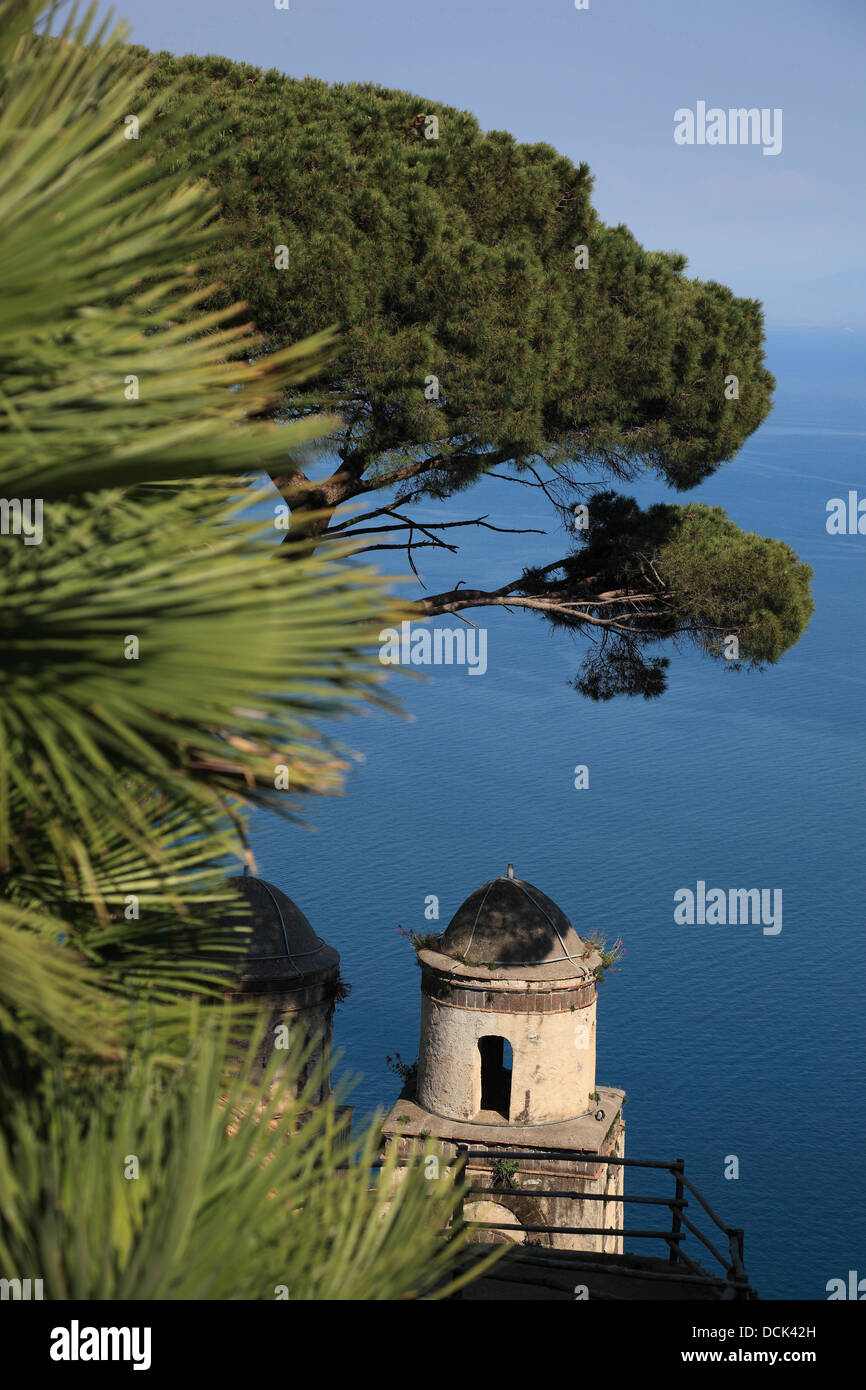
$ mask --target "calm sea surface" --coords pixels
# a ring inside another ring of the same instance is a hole
[[[732,672],[690,653],[672,657],[669,692],[659,700],[593,705],[569,689],[582,649],[528,614],[469,614],[488,628],[488,671],[482,676],[443,666],[427,681],[394,678],[409,720],[376,714],[342,724],[339,736],[365,756],[342,799],[310,803],[313,833],[260,814],[251,836],[261,874],[287,891],[341,956],[353,993],[337,1013],[336,1042],[357,1082],[352,1098],[360,1117],[393,1102],[400,1085],[384,1062],[387,1054],[414,1060],[418,1048],[419,976],[413,952],[396,928],[426,930],[424,896],[439,895],[441,930],[467,894],[514,862],[518,874],[557,900],[578,930],[623,937],[628,954],[598,992],[598,1082],[626,1088],[627,1153],[645,1158],[686,1158],[686,1172],[729,1223],[745,1227],[746,1270],[765,1298],[826,1299],[826,1282],[855,1268],[866,1277],[866,1123],[864,1045],[866,856],[863,831],[866,536],[828,536],[826,501],[856,488],[866,497],[866,339],[855,334],[770,333],[769,365],[778,378],[775,410],[737,458],[687,498],[723,506],[740,526],[786,540],[814,567],[817,610],[805,638],[764,676]],[[534,490],[488,480],[443,510],[431,504],[416,510],[421,517],[487,515],[497,525],[554,527],[549,538],[469,531],[460,557],[417,556],[429,590],[502,584],[531,562],[556,558],[564,539]],[[678,926],[673,921],[673,892],[703,879],[709,886],[782,888],[783,931],[766,937],[759,926]],[[650,484],[629,489],[645,504],[668,494]],[[575,765],[589,765],[590,790],[573,789]],[[739,1179],[723,1176],[728,1155],[739,1158]]]

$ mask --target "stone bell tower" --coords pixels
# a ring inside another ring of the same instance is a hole
[[[580,938],[560,908],[536,887],[516,877],[510,864],[507,875],[486,883],[467,898],[441,937],[420,950],[422,1005],[419,1061],[414,1093],[409,1086],[386,1119],[383,1133],[407,1155],[425,1134],[433,1136],[450,1156],[462,1145],[483,1156],[470,1160],[467,1177],[473,1186],[490,1187],[490,1200],[471,1199],[466,1208],[466,1217],[518,1227],[486,1236],[571,1249],[620,1253],[621,1236],[582,1233],[585,1228],[621,1228],[622,1167],[570,1156],[576,1151],[601,1158],[624,1151],[623,1091],[597,1087],[595,1076],[598,950]],[[575,1227],[579,1231],[527,1232],[523,1226]],[[509,1149],[531,1155],[516,1162],[506,1159]],[[547,1197],[545,1190],[568,1191],[568,1196]]]

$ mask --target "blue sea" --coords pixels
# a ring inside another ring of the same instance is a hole
[[[655,702],[625,699],[595,706],[569,688],[584,649],[532,615],[493,610],[468,615],[488,628],[488,669],[482,677],[457,667],[434,668],[431,679],[392,679],[408,719],[376,713],[342,723],[338,735],[363,756],[341,799],[310,801],[314,832],[259,814],[251,838],[261,874],[287,891],[341,956],[353,992],[336,1014],[336,1045],[344,1053],[340,1068],[358,1078],[352,1097],[359,1118],[392,1103],[400,1089],[385,1056],[417,1057],[420,977],[412,950],[396,927],[426,931],[425,897],[438,895],[442,929],[465,897],[508,865],[559,903],[579,931],[623,938],[627,955],[598,991],[598,1083],[626,1089],[626,1154],[650,1159],[686,1158],[686,1173],[728,1223],[745,1227],[746,1271],[764,1298],[826,1299],[828,1280],[866,1271],[866,1123],[864,1009],[866,858],[863,833],[866,536],[828,535],[826,502],[866,486],[866,337],[849,332],[789,331],[768,334],[768,364],[778,381],[774,412],[737,457],[687,498],[724,507],[741,527],[786,540],[814,569],[815,615],[802,641],[765,674],[738,673],[691,652],[672,656],[668,692]],[[493,588],[567,548],[547,505],[532,489],[490,479],[447,505],[415,508],[421,518],[487,516],[496,525],[552,529],[548,537],[467,530],[460,555],[420,550],[416,561],[432,594],[457,582]],[[673,893],[698,883],[783,889],[783,931],[766,936],[759,925],[676,925]],[[671,497],[659,483],[626,488],[644,504]],[[383,568],[405,573],[399,552],[384,552]],[[577,764],[589,767],[589,789],[573,787]]]

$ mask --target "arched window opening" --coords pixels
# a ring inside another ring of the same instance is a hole
[[[479,1046],[481,1070],[481,1111],[494,1112],[507,1121],[510,1117],[512,1070],[512,1048],[507,1040],[499,1036],[486,1036],[479,1039]]]

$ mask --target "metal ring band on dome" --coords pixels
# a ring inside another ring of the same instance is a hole
[[[323,942],[320,946],[309,952],[294,952],[292,959],[298,959],[307,957],[313,955],[319,954],[321,950],[326,948],[327,944]],[[287,958],[282,952],[274,955],[252,955],[248,958],[255,961],[278,960]]]
[[[300,958],[316,954],[327,944],[322,939],[316,938],[319,944],[313,951],[292,953],[289,947],[287,930],[283,914],[278,902],[267,883],[261,879],[255,880],[267,892],[277,911],[282,929],[286,951],[286,956],[298,974],[302,976],[304,972],[296,965],[295,955]],[[284,959],[280,954],[270,956],[258,956],[252,958],[257,960]]]
[[[539,911],[546,917],[556,934],[562,948],[565,954],[561,959],[567,959],[573,963],[578,963],[579,958],[575,958],[569,953],[565,944],[554,921],[541,905],[536,902],[527,891],[523,883],[521,882],[517,885],[533,905]]]
[[[485,886],[485,892],[477,911],[468,942],[462,954],[466,956],[471,946],[474,933],[480,914],[490,890],[496,880],[488,882]]]
[[[552,927],[565,954],[561,957],[541,963],[552,964],[560,960],[567,960],[572,963],[580,965],[580,958],[575,958],[568,952],[565,944],[554,921],[541,905],[535,901],[527,891],[522,882],[515,879],[504,879],[500,878],[488,882],[485,886],[485,892],[476,914],[469,940],[462,954],[465,958],[469,951],[480,914],[490,890],[495,883],[501,881],[515,883],[533,905],[548,921]],[[539,961],[508,961],[507,966],[525,966],[538,965]],[[586,967],[581,966],[582,970],[586,974]]]

